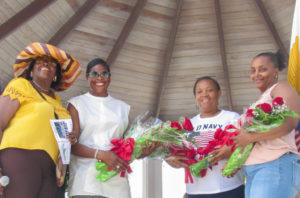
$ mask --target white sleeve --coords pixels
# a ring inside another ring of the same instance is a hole
[[[78,96],[77,96],[75,97],[74,97],[68,100],[67,102],[73,105],[78,112],[78,106],[79,104],[78,103],[79,99],[78,101]]]
[[[226,126],[227,125],[231,124],[237,127],[237,125],[238,127],[237,122],[240,116],[238,113],[234,112],[232,112],[228,111],[227,121],[224,123],[222,128],[223,130]]]

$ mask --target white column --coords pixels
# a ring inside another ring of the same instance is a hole
[[[146,198],[162,198],[162,160],[146,159],[144,160],[143,169],[143,197]]]

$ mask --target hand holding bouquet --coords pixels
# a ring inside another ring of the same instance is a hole
[[[212,161],[215,156],[213,153],[218,149],[219,149],[223,148],[226,144],[226,146],[232,146],[232,151],[234,148],[233,142],[230,138],[237,135],[239,133],[235,131],[236,127],[232,125],[227,125],[223,130],[220,128],[217,129],[214,135],[214,139],[210,141],[206,147],[197,149],[197,152],[200,156],[199,161],[190,165],[189,168],[193,176],[198,177],[204,177],[206,174],[207,168],[212,168],[213,165],[217,165],[217,162]]]
[[[248,109],[246,113],[246,117],[245,122],[243,128],[244,129],[249,132],[266,132],[273,128],[280,126],[285,120],[288,116],[293,117],[299,118],[300,116],[293,111],[288,109],[286,105],[281,97],[277,97],[273,99],[272,104],[267,103],[263,103],[258,105],[252,109]],[[223,171],[223,175],[227,176],[231,176],[246,160],[250,153],[253,147],[253,142],[245,147],[241,153],[241,148],[239,147],[235,149]]]

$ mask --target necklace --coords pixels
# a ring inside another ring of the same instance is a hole
[[[51,92],[51,89],[46,89],[42,88],[39,84],[32,80],[33,84],[38,87],[38,88],[44,92],[49,93]]]

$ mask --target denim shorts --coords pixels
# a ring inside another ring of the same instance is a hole
[[[295,198],[297,193],[300,188],[300,164],[298,164],[298,160],[300,160],[300,156],[290,152],[289,152],[277,159],[266,163],[247,166],[243,166],[243,171],[246,178],[245,195],[246,198]]]

